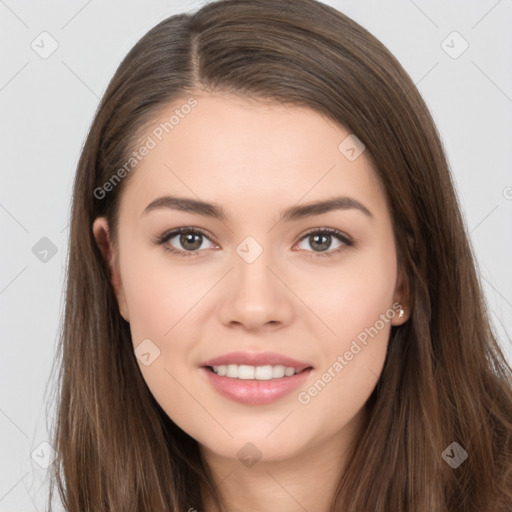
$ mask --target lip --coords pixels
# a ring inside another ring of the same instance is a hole
[[[312,367],[312,365],[274,352],[266,352],[254,353],[238,351],[225,354],[209,360],[201,364],[202,367],[226,365],[231,364],[257,366],[274,365],[283,365],[286,367],[292,367],[299,371],[305,370],[307,368]]]
[[[313,369],[312,365],[274,352],[267,352],[258,353],[242,352],[232,352],[209,360],[203,363],[200,368],[212,387],[221,395],[237,402],[250,405],[261,405],[273,402],[287,395],[304,383]],[[294,368],[300,372],[292,376],[268,380],[251,380],[231,378],[217,375],[209,367],[230,364],[257,366],[274,365],[281,365]]]
[[[207,367],[199,368],[205,375],[209,382],[216,391],[223,396],[239,403],[251,405],[259,405],[268,404],[277,400],[287,395],[304,383],[314,369],[310,367],[290,377],[285,377],[263,381],[257,380],[248,380],[232,378],[217,375]]]

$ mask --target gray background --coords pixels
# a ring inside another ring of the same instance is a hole
[[[1,348],[0,425],[0,511],[44,510],[47,469],[42,468],[51,462],[52,448],[42,443],[48,440],[45,406],[62,305],[62,286],[66,257],[71,186],[79,153],[99,100],[121,59],[143,34],[166,16],[199,8],[200,1],[69,1],[23,2],[15,0],[0,0],[1,67],[0,72],[1,163],[0,216],[3,249],[0,273]],[[436,121],[447,152],[495,326],[508,358],[512,363],[512,346],[509,339],[512,328],[512,138],[512,0],[410,1],[332,0],[325,2],[341,10],[374,34],[392,51],[417,84]],[[39,55],[50,50],[54,39],[59,47],[45,59]],[[466,40],[470,47],[460,55]],[[52,36],[39,36],[44,30]]]

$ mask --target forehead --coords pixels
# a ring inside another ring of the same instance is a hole
[[[262,202],[266,209],[281,209],[294,203],[311,201],[335,195],[345,195],[373,205],[374,209],[385,208],[385,197],[368,155],[363,151],[357,159],[348,158],[345,149],[352,141],[350,132],[312,109],[275,103],[264,103],[233,96],[201,93],[177,100],[161,111],[141,137],[142,143],[151,148],[139,160],[123,194],[142,211],[156,197],[173,193],[222,203],[229,214],[231,205],[236,210],[261,214]],[[194,108],[183,108],[189,98],[193,97],[196,102]]]

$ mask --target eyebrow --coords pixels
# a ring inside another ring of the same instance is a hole
[[[280,214],[280,222],[289,222],[337,210],[346,210],[355,209],[360,211],[368,217],[373,218],[371,211],[358,201],[353,198],[345,196],[336,196],[325,200],[312,202],[300,205],[295,205],[282,210]],[[178,210],[214,218],[222,221],[226,221],[228,217],[225,210],[218,204],[195,199],[176,196],[166,195],[153,200],[144,210],[142,215],[151,211],[164,208]]]

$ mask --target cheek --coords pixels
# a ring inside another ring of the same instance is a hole
[[[363,406],[374,389],[382,370],[386,357],[391,324],[396,312],[391,306],[393,300],[395,268],[393,264],[387,265],[375,262],[374,266],[362,267],[359,272],[344,270],[336,274],[338,282],[324,280],[324,294],[317,293],[309,296],[311,307],[324,322],[324,326],[317,320],[316,332],[323,334],[316,337],[315,348],[319,356],[319,364],[314,376],[305,388],[300,390],[297,398],[312,417],[318,413],[319,418],[327,414],[333,424],[333,430],[348,423]]]
[[[127,241],[121,267],[125,295],[128,306],[131,336],[142,375],[153,396],[172,419],[183,426],[193,423],[200,411],[194,409],[189,393],[189,364],[190,354],[198,337],[194,331],[196,304],[206,291],[205,280],[184,266],[172,265],[159,249],[138,248],[135,242],[131,243]],[[194,396],[199,396],[198,392],[194,390]],[[150,354],[146,357],[140,355]]]
[[[374,388],[382,369],[385,360],[392,320],[397,312],[392,307],[396,281],[396,255],[393,244],[386,239],[372,249],[353,253],[336,266],[331,267],[328,271],[316,272],[308,283],[298,276],[295,282],[302,283],[300,290],[304,301],[315,315],[309,315],[310,331],[316,331],[315,349],[319,355],[319,365],[312,385],[301,390],[298,401],[312,410],[328,408],[332,417],[346,422],[364,404]]]
[[[121,260],[121,269],[124,292],[128,306],[131,336],[136,356],[145,346],[144,353],[150,353],[150,364],[146,365],[145,358],[138,357],[142,374],[154,397],[173,419],[178,418],[180,424],[192,415],[199,412],[190,405],[190,397],[187,391],[193,355],[200,338],[199,333],[202,308],[211,303],[204,299],[205,295],[218,278],[218,274],[212,275],[211,271],[203,271],[189,263],[172,262],[161,248],[145,248],[142,243],[127,240],[124,247],[126,256]],[[195,395],[200,396],[199,392],[195,390]]]
[[[124,290],[128,307],[134,344],[147,337],[164,340],[171,336],[174,328],[178,325],[181,329],[188,322],[181,322],[184,317],[188,321],[194,316],[194,307],[209,288],[208,276],[201,277],[201,271],[188,264],[181,265],[171,262],[162,248],[139,250],[133,245],[133,250],[128,249],[131,244],[127,244],[127,257],[123,260],[121,269]]]
[[[337,264],[327,267],[319,266],[307,272],[303,269],[298,270],[296,275],[291,277],[291,282],[295,282],[295,291],[312,312],[318,325],[317,330],[326,339],[331,339],[337,349],[342,349],[346,341],[355,337],[366,328],[372,326],[392,305],[396,281],[396,258],[393,245],[388,243],[363,251],[349,253]]]

